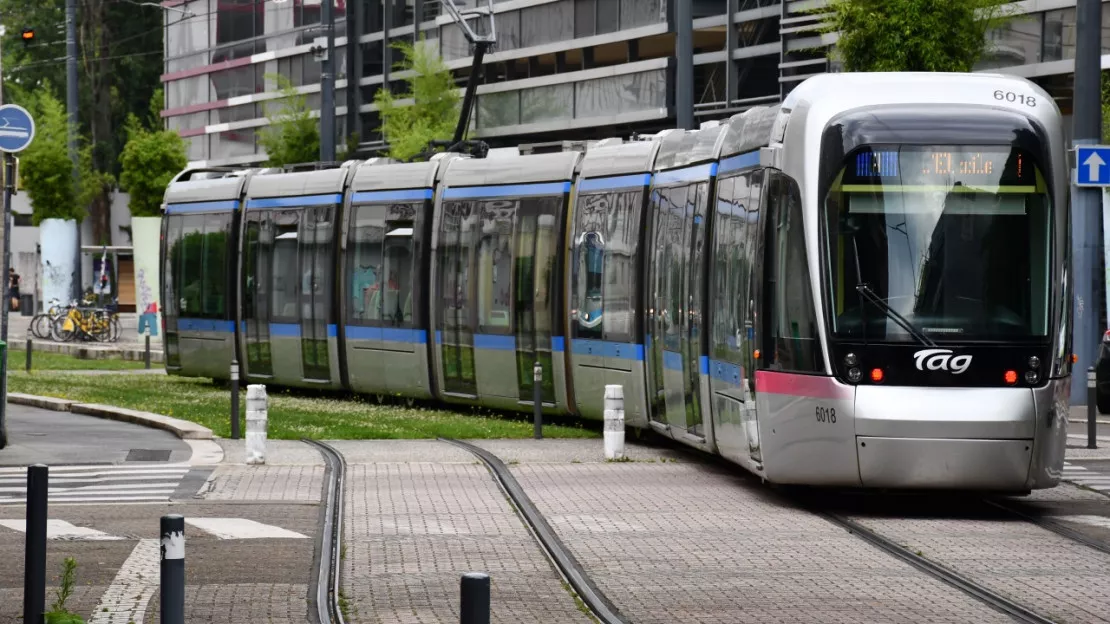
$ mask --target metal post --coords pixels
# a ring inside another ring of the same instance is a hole
[[[1096,449],[1097,423],[1097,388],[1096,375],[1094,367],[1089,367],[1087,375],[1087,403],[1088,449]]]
[[[146,370],[151,368],[151,350],[150,333],[149,326],[145,333],[144,361]]]
[[[48,475],[48,466],[41,464],[36,464],[28,467],[27,476],[26,536],[23,622],[27,624],[42,624],[45,607],[46,577],[46,562]]]
[[[487,573],[465,573],[461,578],[460,624],[490,624],[490,578]]]
[[[1094,364],[1098,342],[1102,332],[1098,331],[1099,303],[1095,296],[1093,281],[1101,271],[1101,254],[1099,248],[1101,205],[1101,188],[1073,187],[1073,200],[1071,204],[1071,226],[1074,286],[1073,305],[1073,349],[1078,359],[1073,370],[1082,371]],[[1099,144],[1101,130],[1101,0],[1078,0],[1076,13],[1077,31],[1074,89],[1074,146]],[[1072,374],[1071,404],[1081,405],[1087,400],[1081,375]]]
[[[325,30],[326,44],[326,53],[321,69],[320,160],[324,162],[331,162],[335,160],[336,151],[335,142],[336,137],[335,124],[335,70],[334,21],[334,2],[330,0],[324,0],[323,5],[322,21]]]
[[[0,272],[7,287],[10,262],[10,239],[12,222],[11,215],[11,202],[14,189],[14,155],[10,153],[5,153],[3,159],[4,172],[3,205],[3,245],[0,263]],[[8,348],[0,349],[0,448],[7,447],[7,421],[6,417],[7,395]],[[9,290],[6,286],[3,304],[0,308],[0,341],[7,343],[10,300]]]
[[[534,362],[533,377],[534,428],[534,439],[542,439],[542,427],[543,423],[542,412],[542,387],[543,371],[542,366],[539,361]]]
[[[32,340],[29,336],[26,340],[26,357],[25,368],[26,372],[30,372],[32,368],[32,349],[33,345]]]
[[[160,526],[161,548],[160,576],[161,586],[160,600],[161,610],[161,624],[184,624],[185,554],[184,517],[178,514],[169,514],[161,517]]]
[[[737,0],[727,0],[726,33],[725,93],[726,107],[730,107],[734,101],[738,99],[739,79],[738,65],[734,57],[734,53],[738,47],[738,31],[733,21],[734,15],[739,9]]]
[[[692,9],[690,0],[677,0],[674,4],[674,26],[676,33],[676,56],[675,89],[676,119],[678,128],[690,130],[695,128],[694,123],[693,108],[694,102],[693,97],[694,83]]]
[[[72,174],[75,185],[79,177],[77,141],[78,105],[79,88],[78,84],[77,49],[77,0],[66,0],[66,60],[67,80],[66,91],[68,126],[67,134],[69,156],[72,162]],[[82,264],[81,243],[81,220],[78,218],[75,254],[75,271],[72,284],[72,297],[77,300],[81,299]]]
[[[231,437],[234,441],[240,439],[240,393],[239,364],[237,359],[233,359],[231,365],[230,373],[231,379]]]

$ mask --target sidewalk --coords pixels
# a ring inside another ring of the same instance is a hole
[[[472,454],[443,442],[427,440],[399,441],[332,442],[348,461],[344,531],[345,556],[342,572],[342,589],[350,605],[347,622],[458,622],[460,576],[467,572],[485,572],[490,574],[492,622],[568,624],[591,621],[576,606],[557,573],[489,473]]]

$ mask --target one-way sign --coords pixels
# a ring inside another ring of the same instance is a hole
[[[1110,146],[1094,145],[1090,146],[1077,146],[1076,175],[1076,186],[1110,186]]]

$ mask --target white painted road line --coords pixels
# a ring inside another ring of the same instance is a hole
[[[160,541],[156,539],[145,539],[139,541],[128,558],[119,569],[116,576],[98,603],[88,624],[143,624],[147,604],[159,587],[160,575]]]
[[[47,519],[47,539],[60,540],[105,541],[121,540],[125,538],[110,535],[101,531],[85,527],[79,527],[63,520]],[[26,532],[26,519],[5,519],[0,521],[0,526],[19,532]]]
[[[107,503],[130,504],[137,502],[168,501],[191,468],[186,464],[141,466],[135,465],[64,466],[50,469],[48,499],[51,504],[80,503]],[[12,472],[0,473],[0,505],[24,505],[26,500],[26,484],[25,469],[19,469],[20,473]]]
[[[1092,489],[1105,494],[1110,494],[1110,474],[1106,474],[1091,470],[1083,466],[1070,464],[1065,462],[1063,469],[1063,476],[1064,480]]]
[[[1064,516],[1054,517],[1063,520],[1081,523],[1097,527],[1110,529],[1110,517],[1091,515],[1076,515],[1074,516]]]
[[[261,523],[252,520],[240,518],[204,518],[186,517],[185,522],[220,539],[254,539],[277,538],[307,539],[307,536],[275,526]]]

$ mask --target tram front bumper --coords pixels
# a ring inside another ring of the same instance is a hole
[[[1015,491],[1026,489],[1033,449],[1037,412],[1033,391],[1025,388],[923,388],[864,386],[857,388],[855,407],[856,446],[861,482],[864,487],[961,489]]]

